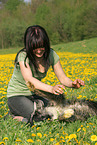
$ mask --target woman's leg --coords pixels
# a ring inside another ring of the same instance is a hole
[[[32,123],[32,120],[31,120],[35,112],[34,107],[34,101],[32,101],[29,97],[23,96],[15,96],[8,98],[8,105],[11,113],[16,116],[21,116],[27,119],[28,121],[28,122]]]
[[[14,119],[17,119],[21,121],[23,119],[25,122],[25,117],[28,121],[28,123],[29,121],[32,126],[33,124],[33,120],[37,121],[41,121],[51,117],[47,112],[45,112],[43,108],[47,106],[49,102],[48,100],[43,98],[39,96],[33,95],[35,96],[15,96],[8,98],[8,104],[10,111],[13,115],[15,115]]]

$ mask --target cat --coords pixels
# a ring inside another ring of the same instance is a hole
[[[34,85],[29,82],[26,83],[26,84],[30,91],[34,92],[37,95],[47,99],[49,102],[47,107],[43,108],[44,109],[40,112],[43,113],[41,112],[45,113],[44,112],[48,113],[51,117],[52,120],[58,119],[59,121],[72,122],[78,120],[84,121],[88,119],[89,117],[93,116],[97,116],[97,102],[95,101],[88,100],[82,99],[84,100],[80,99],[76,99],[75,97],[72,97],[72,99],[66,99],[64,94],[56,95],[36,89],[35,89]]]

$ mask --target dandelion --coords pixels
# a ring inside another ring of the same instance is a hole
[[[93,123],[88,123],[91,125],[93,125]]]
[[[93,99],[90,99],[90,101],[93,101]]]
[[[16,141],[17,142],[23,142],[21,140],[17,138]]]
[[[76,131],[78,132],[82,129],[80,128]]]
[[[32,128],[36,127],[36,125],[33,125]]]
[[[63,131],[63,135],[68,135],[68,134]]]
[[[5,145],[5,142],[0,142],[0,145]]]
[[[92,140],[90,141],[97,141],[97,136],[96,135],[92,135],[90,139]]]
[[[63,138],[60,143],[65,142],[65,140]]]
[[[61,129],[62,131],[63,129],[63,125]]]
[[[82,128],[85,133],[86,131],[86,129],[84,127]]]
[[[2,102],[1,100],[0,104],[4,104],[3,100]]]
[[[83,126],[84,125],[81,125],[81,129]]]
[[[73,138],[77,138],[76,134],[70,134],[69,136],[69,140],[71,140]]]
[[[47,134],[45,134],[43,135],[47,137]]]
[[[83,145],[89,145],[91,144],[87,142],[83,142]]]
[[[38,138],[37,142],[41,142],[40,138],[39,140]]]
[[[60,138],[64,139],[63,135],[62,137],[61,135]]]
[[[94,144],[97,145],[97,142]]]
[[[38,137],[40,137],[41,139],[42,135],[41,133],[37,133]]]
[[[60,142],[58,142],[53,145],[60,145]]]
[[[53,142],[54,140],[54,138],[50,138],[50,141]]]
[[[68,139],[69,138],[68,134],[66,137],[65,135],[65,139]]]
[[[2,118],[2,115],[0,115],[0,118]]]
[[[4,140],[8,140],[8,137],[4,137],[3,140],[4,142]]]
[[[48,122],[49,121],[52,119],[48,118]]]
[[[76,143],[79,144],[78,140],[75,138]]]
[[[31,143],[35,143],[34,142],[32,139],[28,139],[27,142]]]
[[[33,133],[32,132],[32,137],[35,137],[37,135]]]
[[[36,130],[39,130],[41,128],[39,127],[38,126]]]
[[[89,126],[85,126],[88,128],[89,128]]]
[[[78,99],[82,98],[82,95],[78,95],[80,96],[76,98]]]

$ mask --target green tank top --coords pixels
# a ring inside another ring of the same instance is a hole
[[[26,83],[21,73],[20,67],[19,64],[20,61],[24,61],[26,56],[26,52],[20,52],[18,56],[17,63],[17,65],[15,65],[12,77],[10,80],[9,84],[8,85],[7,93],[7,97],[17,96],[20,95],[18,96],[23,95],[28,96],[34,94],[34,93],[30,91],[26,85]],[[49,61],[51,66],[53,67],[59,60],[59,57],[54,50],[50,49]],[[41,81],[41,79],[42,79],[46,76],[47,72],[47,71],[44,73],[38,72],[38,75],[36,72],[33,66],[30,66],[32,73],[33,77],[34,77]],[[27,63],[29,63],[29,59],[28,58],[26,59]]]

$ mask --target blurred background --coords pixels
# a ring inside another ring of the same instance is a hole
[[[73,41],[76,41],[97,37],[97,0],[46,0],[0,0],[0,49],[16,47],[23,47],[23,40],[25,31],[28,26],[37,24],[40,25],[45,28],[50,38],[51,44],[53,45],[61,43],[65,43]]]

